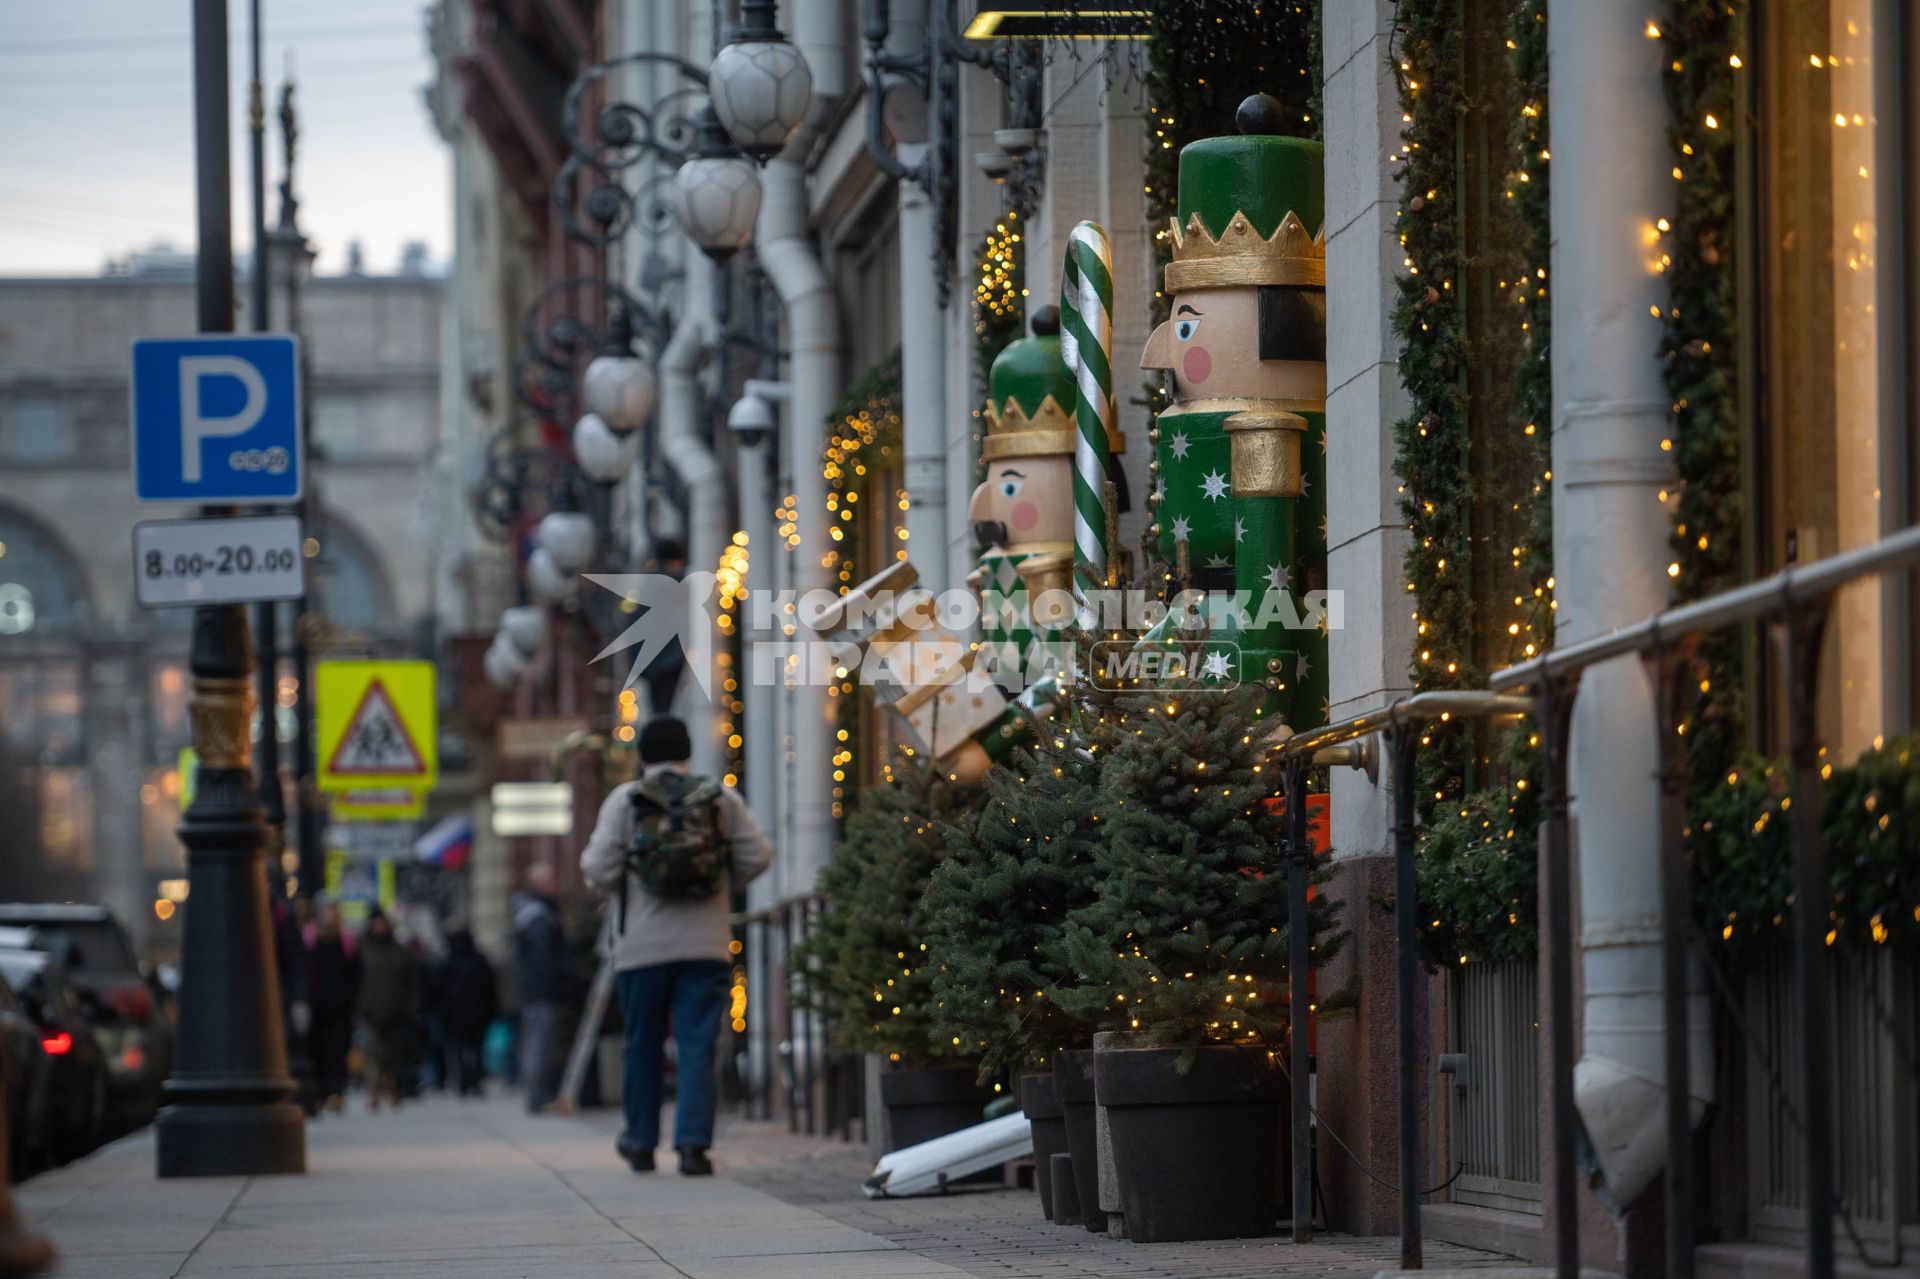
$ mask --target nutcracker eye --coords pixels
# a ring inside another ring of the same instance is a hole
[[[1002,471],[999,478],[998,489],[1003,498],[1010,500],[1017,496],[1021,490],[1025,474],[1011,467]]]
[[[1196,335],[1200,322],[1196,319],[1182,319],[1175,322],[1175,334],[1177,339],[1183,343],[1191,340]]]

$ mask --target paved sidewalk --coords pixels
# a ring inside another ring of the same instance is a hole
[[[504,1098],[475,1104],[433,1098],[397,1113],[324,1118],[310,1126],[308,1176],[157,1181],[150,1134],[130,1136],[78,1164],[37,1177],[15,1192],[27,1223],[53,1238],[61,1253],[60,1276],[141,1279],[181,1276],[445,1276],[449,1279],[595,1279],[876,1279],[894,1276],[1231,1276],[1299,1272],[1368,1274],[1394,1263],[1392,1240],[1335,1240],[1299,1251],[1279,1239],[1144,1247],[1045,1224],[1031,1192],[993,1190],[869,1203],[856,1187],[867,1166],[857,1149],[788,1134],[782,1126],[725,1124],[715,1155],[723,1175],[709,1179],[633,1175],[612,1154],[613,1115],[532,1119]],[[1430,1247],[1429,1265],[1511,1264],[1491,1255]]]

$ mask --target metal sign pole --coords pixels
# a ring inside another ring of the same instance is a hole
[[[159,1177],[304,1172],[304,1124],[287,1071],[262,853],[268,837],[250,771],[247,619],[240,604],[224,604],[196,609],[190,663],[195,682],[190,711],[199,766],[195,797],[179,830],[188,855],[189,896],[185,908],[178,1045],[173,1073],[162,1088],[166,1105],[156,1121],[156,1162]],[[231,242],[227,10],[225,0],[194,0],[194,37],[198,180],[198,319],[202,332],[232,331],[234,284]]]

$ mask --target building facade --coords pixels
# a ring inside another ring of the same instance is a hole
[[[1326,586],[1343,596],[1344,627],[1329,638],[1326,722],[1337,723],[1421,691],[1480,689],[1491,672],[1783,568],[1869,545],[1916,520],[1915,255],[1912,251],[1915,25],[1899,6],[1862,0],[1767,0],[1646,12],[1547,0],[1290,5],[1298,37],[1234,50],[1204,28],[1255,21],[1236,6],[1160,6],[1141,40],[1055,34],[1033,54],[1005,41],[1000,72],[953,55],[967,15],[951,4],[895,1],[880,45],[900,56],[930,46],[943,80],[933,107],[871,64],[858,5],[783,5],[780,21],[812,71],[805,118],[760,174],[753,243],[720,270],[671,224],[638,219],[607,241],[602,269],[657,317],[658,409],[627,475],[605,489],[599,571],[641,572],[662,538],[684,539],[694,570],[744,565],[749,590],[842,591],[903,559],[933,591],[966,588],[978,551],[965,510],[978,476],[987,362],[1060,292],[1061,258],[1077,222],[1098,221],[1111,239],[1117,428],[1127,439],[1118,545],[1141,546],[1157,481],[1149,433],[1160,387],[1133,372],[1166,305],[1162,279],[1179,145],[1231,129],[1239,99],[1263,91],[1300,107],[1296,133],[1324,143],[1325,349]],[[1318,1110],[1340,1145],[1319,1150],[1329,1222],[1362,1234],[1394,1228],[1394,1176],[1429,1184],[1428,1233],[1542,1260],[1553,1256],[1550,1123],[1540,953],[1538,740],[1452,724],[1423,741],[1421,900],[1434,906],[1421,995],[1423,1162],[1398,1172],[1393,924],[1392,775],[1333,770],[1327,882],[1351,939],[1326,980],[1355,998],[1318,1025]],[[1582,1117],[1599,1150],[1601,1193],[1579,1192],[1587,1263],[1642,1274],[1658,1262],[1661,1075],[1656,708],[1645,674],[1626,658],[1589,674],[1572,734]],[[1783,845],[1756,839],[1758,862],[1705,839],[1692,846],[1698,909],[1723,913],[1702,945],[1692,1034],[1703,1150],[1702,1256],[1730,1273],[1804,1241],[1790,1115],[1770,1083],[1787,1056],[1784,901],[1728,888],[1779,879]],[[810,895],[859,786],[876,782],[900,737],[856,681],[737,680],[711,700],[681,693],[701,769],[739,779],[779,851],[751,906]],[[1917,981],[1891,910],[1834,930],[1854,989],[1840,1060],[1887,1097],[1897,1137],[1881,1143],[1869,1109],[1843,1102],[1836,1130],[1846,1203],[1868,1258],[1910,1257],[1919,1223],[1911,1086],[1891,1072]],[[1791,676],[1757,632],[1704,651],[1688,708],[1696,818],[1762,833],[1777,815]],[[1893,576],[1843,590],[1816,680],[1820,740],[1835,771],[1891,769],[1918,722],[1912,577]],[[582,16],[597,60],[628,59],[581,101],[656,103],[691,91],[665,58],[704,68],[725,39],[730,7],[619,4]],[[641,712],[610,671],[553,660],[508,687],[521,715],[578,714],[615,763]],[[784,382],[772,443],[748,443],[725,426],[749,376]],[[586,589],[554,599],[554,628],[587,657],[612,632]],[[502,429],[563,457],[578,403],[560,397]],[[456,285],[499,315],[532,299],[476,262]],[[599,333],[611,307],[587,288],[559,308]],[[527,842],[502,857],[570,859],[571,844]],[[515,142],[482,129],[494,164],[513,164]],[[1743,1035],[1732,1017],[1766,1010],[1772,1029]],[[933,149],[933,180],[906,177]]]
[[[96,278],[0,281],[0,593],[6,600],[0,634],[9,812],[18,816],[7,855],[9,894],[105,901],[141,939],[168,950],[173,903],[162,904],[161,883],[184,876],[183,852],[173,833],[181,807],[183,749],[189,745],[187,648],[192,610],[147,610],[136,604],[131,534],[137,521],[188,515],[191,511],[135,503],[130,468],[128,354],[133,340],[192,332],[195,300],[191,266],[155,253]],[[317,277],[301,289],[311,453],[307,526],[316,651],[408,655],[431,652],[436,612],[447,604],[436,574],[431,468],[438,444],[440,280],[416,275]],[[291,761],[293,676],[287,667],[273,721]]]

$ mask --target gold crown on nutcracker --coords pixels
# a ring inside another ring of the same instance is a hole
[[[1326,287],[1325,235],[1312,236],[1296,213],[1289,211],[1272,236],[1263,238],[1244,212],[1236,211],[1219,238],[1213,237],[1198,214],[1191,215],[1184,233],[1177,218],[1172,220],[1172,260],[1166,270],[1165,283],[1168,293],[1192,289],[1273,285]]]
[[[1051,393],[1044,398],[1037,411],[1030,417],[1016,400],[1009,396],[1003,410],[999,409],[989,400],[984,411],[991,433],[1009,434],[1033,431],[1066,432],[1069,437],[1065,445],[1069,450],[1072,446],[1073,418]]]

